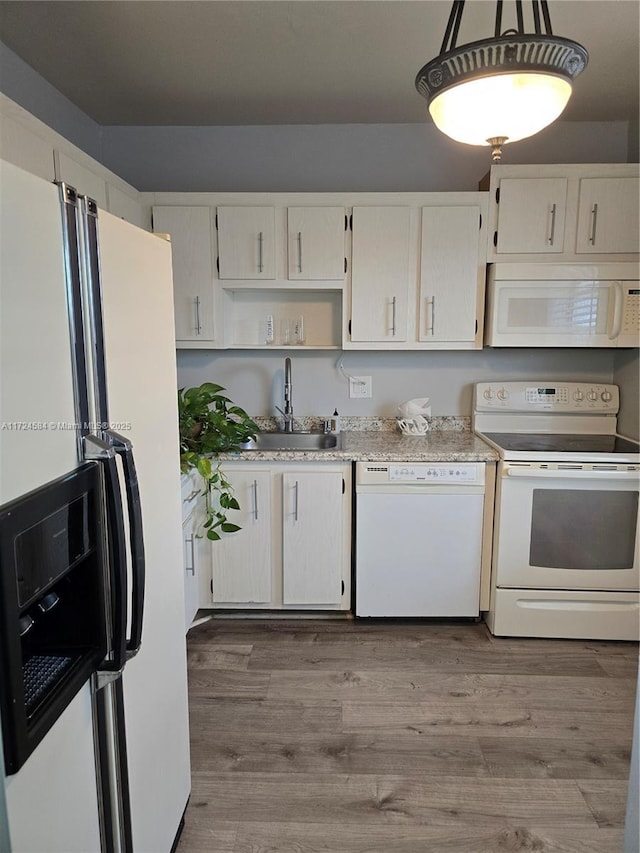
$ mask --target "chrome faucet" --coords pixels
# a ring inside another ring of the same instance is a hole
[[[286,356],[285,361],[284,392],[284,409],[283,413],[285,420],[284,428],[286,432],[294,432],[294,421],[292,399],[291,359]]]

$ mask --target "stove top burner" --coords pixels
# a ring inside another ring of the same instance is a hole
[[[639,444],[623,437],[615,435],[566,434],[507,433],[486,432],[485,436],[507,451],[575,453],[638,453],[640,448]]]

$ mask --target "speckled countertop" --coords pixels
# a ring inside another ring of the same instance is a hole
[[[499,455],[487,444],[470,431],[468,418],[440,418],[431,422],[429,431],[423,436],[406,436],[400,433],[395,424],[395,419],[345,419],[338,447],[326,450],[301,451],[279,450],[253,450],[240,453],[221,454],[220,458],[224,460],[268,461],[406,461],[410,462],[431,461],[478,461],[495,462]],[[255,418],[262,430],[268,429],[271,424]],[[315,424],[301,423],[304,428],[314,428]]]

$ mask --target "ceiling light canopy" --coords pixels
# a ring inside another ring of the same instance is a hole
[[[572,82],[588,63],[588,53],[584,47],[574,41],[553,35],[546,0],[532,0],[533,32],[525,33],[522,0],[515,0],[517,28],[501,32],[503,1],[497,0],[494,36],[457,47],[456,43],[465,4],[464,0],[454,0],[439,56],[428,63],[418,72],[415,83],[418,92],[426,98],[433,121],[441,131],[457,141],[473,145],[493,145],[493,160],[500,160],[501,145],[532,136],[557,119],[565,108],[572,91]]]

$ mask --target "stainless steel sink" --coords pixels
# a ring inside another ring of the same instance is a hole
[[[256,439],[248,441],[241,446],[243,450],[288,450],[319,451],[340,448],[340,436],[334,434],[294,432],[290,433],[282,432],[262,432],[257,435]]]

